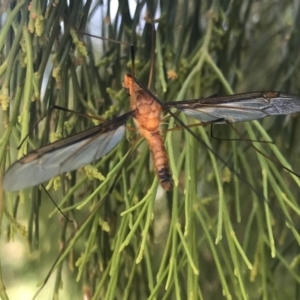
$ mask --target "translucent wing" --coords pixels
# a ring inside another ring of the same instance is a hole
[[[280,92],[255,92],[251,93],[238,94],[222,97],[214,97],[208,98],[165,103],[169,106],[174,107],[182,111],[187,115],[203,122],[228,123],[256,120],[267,116],[276,115],[284,115],[300,111],[300,98],[294,95]]]
[[[109,121],[70,137],[61,140],[36,150],[23,157],[12,165],[7,171],[4,177],[3,184],[4,191],[15,191],[36,185],[48,180],[57,175],[67,172],[75,170],[102,157],[112,150],[119,143],[123,137],[125,132],[125,123],[128,117],[132,115],[132,111],[111,121]]]

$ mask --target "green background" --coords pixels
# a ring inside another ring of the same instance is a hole
[[[82,299],[84,294],[92,299],[282,299],[299,299],[299,293],[299,179],[258,153],[252,144],[274,160],[299,172],[298,114],[236,124],[245,141],[228,125],[214,125],[212,139],[210,126],[191,127],[195,133],[232,167],[227,167],[211,152],[183,129],[168,131],[164,129],[180,126],[166,115],[163,121],[163,129],[175,186],[172,192],[164,193],[158,185],[147,145],[133,129],[133,122],[129,120],[126,137],[115,150],[94,165],[97,169],[82,169],[52,180],[47,188],[53,199],[69,219],[59,213],[41,186],[14,193],[6,193],[1,189],[1,299],[31,299],[49,273],[51,277],[36,299]],[[150,88],[163,102],[243,92],[275,90],[299,95],[300,4],[296,1],[250,1],[141,1],[130,10],[127,1],[111,1],[108,6],[99,1],[38,1],[13,3],[2,0],[0,41],[1,59],[0,72],[1,134],[0,147],[1,179],[8,166],[26,153],[52,141],[89,128],[105,119],[111,119],[129,110],[129,96],[122,86],[124,74],[132,71],[129,44],[136,46],[135,76],[147,86],[154,52],[153,81]],[[98,117],[99,121],[48,108],[53,104]],[[124,42],[102,41],[86,33]],[[196,122],[180,114],[180,118],[188,125]],[[17,146],[29,132],[29,136],[18,151]],[[157,30],[154,38],[152,19]],[[41,119],[41,123],[32,130],[33,125]],[[242,181],[234,173],[241,173]]]

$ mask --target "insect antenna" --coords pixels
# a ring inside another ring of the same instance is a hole
[[[135,78],[135,49],[134,45],[132,45],[130,46],[131,62],[131,69],[132,77]],[[130,81],[132,82],[132,91],[134,91],[134,80]]]

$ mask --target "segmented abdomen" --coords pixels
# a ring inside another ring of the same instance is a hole
[[[155,170],[162,186],[166,191],[172,190],[173,186],[168,160],[167,152],[166,152],[160,130],[162,106],[152,97],[150,93],[145,91],[136,80],[133,81],[132,77],[128,75],[125,75],[123,86],[127,88],[131,96],[131,109],[134,110],[134,119],[141,135],[144,136],[147,141],[153,156]]]
[[[161,186],[166,190],[168,191],[172,190],[173,186],[170,169],[169,166],[168,158],[167,154],[163,141],[160,131],[151,132],[147,131],[149,132],[144,132],[144,136],[146,139],[149,145],[150,151],[152,152],[155,170],[156,173],[160,181]]]

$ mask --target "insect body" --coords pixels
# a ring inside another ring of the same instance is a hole
[[[220,97],[214,97],[163,103],[136,79],[131,75],[127,73],[123,84],[129,91],[131,98],[131,111],[111,120],[75,135],[66,138],[38,149],[28,154],[13,164],[6,172],[3,182],[3,189],[9,191],[15,191],[33,186],[48,180],[57,175],[74,170],[99,159],[115,148],[125,135],[125,124],[128,118],[133,117],[141,134],[145,137],[153,154],[155,169],[163,188],[167,190],[172,190],[172,184],[167,155],[159,128],[162,110],[169,110],[174,107],[189,116],[204,122],[217,123],[229,123],[254,120],[273,115],[284,115],[300,111],[300,97],[280,92],[258,92],[238,94]]]
[[[167,154],[161,134],[160,128],[162,109],[161,105],[148,93],[140,86],[135,82],[131,76],[125,75],[123,86],[129,90],[131,101],[131,108],[134,112],[134,119],[140,133],[147,141],[150,149],[153,155],[155,170],[162,186],[166,190],[171,190],[173,186],[171,176]]]

